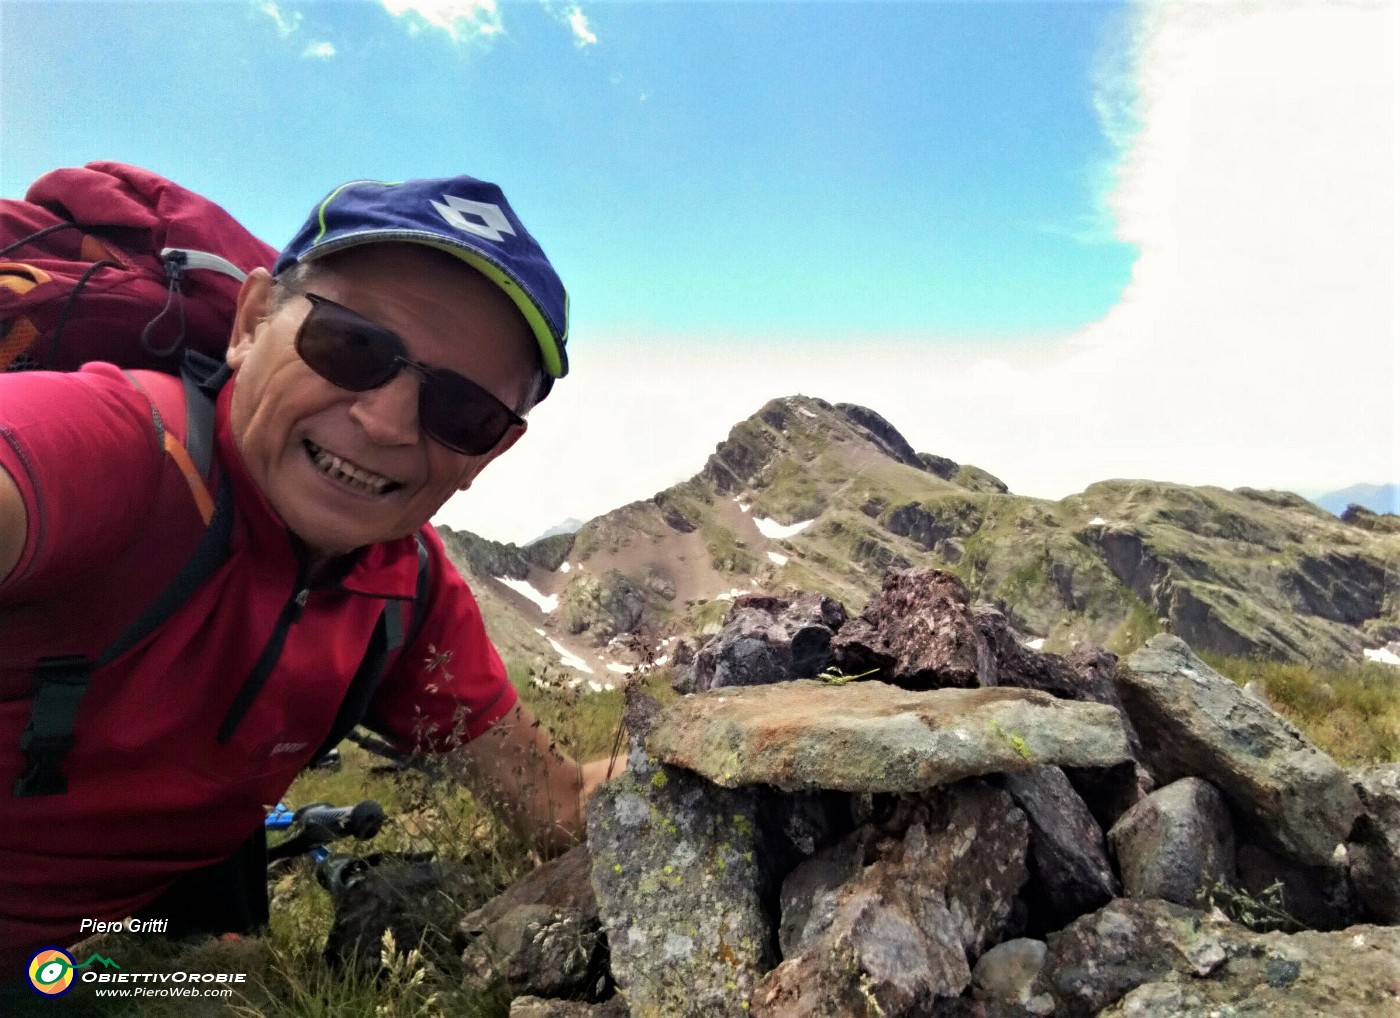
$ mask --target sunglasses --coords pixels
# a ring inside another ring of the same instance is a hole
[[[422,375],[418,407],[419,425],[426,435],[457,453],[476,456],[490,452],[513,425],[524,425],[523,419],[483,387],[454,371],[433,367],[408,357],[405,345],[395,333],[318,294],[303,293],[313,307],[300,326],[294,345],[298,354],[318,375],[343,390],[362,393],[385,385],[407,367]]]

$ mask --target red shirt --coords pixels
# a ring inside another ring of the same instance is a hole
[[[226,858],[258,826],[324,740],[388,597],[413,598],[419,571],[414,537],[363,548],[342,580],[309,591],[269,677],[227,744],[217,744],[215,732],[297,591],[298,561],[291,535],[248,477],[230,436],[228,407],[235,380],[224,387],[217,406],[217,460],[232,481],[236,511],[227,560],[160,631],[93,675],[74,726],[75,745],[63,763],[69,791],[55,796],[14,797],[10,788],[24,767],[18,741],[29,716],[36,658],[65,653],[99,654],[174,575],[204,530],[187,484],[156,439],[148,393],[154,397],[165,425],[184,437],[183,399],[177,378],[135,371],[141,390],[111,365],[93,364],[76,373],[0,373],[0,465],[14,477],[25,501],[29,532],[18,565],[0,586],[0,976],[38,947],[76,941],[80,920],[123,918],[153,900],[183,872]],[[416,639],[392,662],[371,706],[371,717],[403,749],[453,746],[453,728],[475,738],[513,707],[517,698],[482,623],[479,608],[430,525],[423,528],[432,566],[426,618]]]

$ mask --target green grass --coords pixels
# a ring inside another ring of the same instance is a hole
[[[1159,633],[1161,628],[1157,616],[1147,605],[1129,592],[1129,615],[1110,637],[1106,644],[1107,649],[1121,656],[1126,656],[1141,647],[1153,636]]]
[[[721,624],[732,606],[733,601],[714,599],[693,606],[687,610],[685,618],[687,630],[701,634],[708,626]]]
[[[825,509],[825,498],[810,469],[803,463],[785,456],[770,465],[771,479],[754,501],[753,508],[754,513],[790,523],[813,519]]]
[[[754,574],[760,570],[761,565],[758,559],[731,530],[712,520],[705,520],[700,531],[710,554],[712,567],[722,573]]]
[[[320,955],[334,918],[329,894],[316,882],[310,861],[303,857],[278,866],[278,874],[270,881],[273,900],[270,925],[264,936],[184,944],[123,934],[97,938],[83,947],[112,958],[129,973],[189,971],[243,973],[248,977],[230,1000],[208,1001],[183,998],[146,998],[122,1002],[101,1000],[82,987],[68,995],[53,1014],[194,1018],[228,1015],[243,1018],[506,1018],[509,1000],[499,986],[463,987],[451,941],[456,919],[428,933],[423,944],[398,944],[380,951],[385,967],[379,972],[333,970]],[[368,797],[382,803],[388,817],[384,829],[368,842],[339,842],[335,850],[361,856],[376,852],[434,852],[438,859],[461,863],[461,880],[443,907],[457,918],[493,897],[534,865],[538,857],[469,794],[448,779],[431,779],[412,771],[391,773],[376,770],[378,759],[345,742],[339,772],[308,772],[298,779],[284,798],[291,807],[322,800],[343,806]]]
[[[1242,686],[1252,681],[1258,684],[1276,711],[1294,723],[1321,749],[1343,766],[1352,767],[1400,761],[1400,672],[1390,666],[1371,662],[1337,667],[1321,667],[1262,660],[1246,660],[1205,653],[1200,656],[1209,666]]]

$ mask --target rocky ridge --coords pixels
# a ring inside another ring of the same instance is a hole
[[[479,590],[490,630],[507,658],[542,664],[559,660],[552,639],[599,674],[639,664],[613,642],[635,634],[656,653],[661,639],[716,631],[733,598],[753,591],[785,596],[815,590],[856,609],[874,595],[887,568],[936,567],[956,575],[978,599],[997,607],[1018,630],[1061,652],[1084,641],[1123,651],[1156,632],[1173,632],[1199,650],[1311,663],[1360,662],[1363,651],[1400,640],[1400,531],[1394,518],[1358,510],[1337,518],[1295,494],[1241,488],[1234,491],[1133,480],[1105,481],[1057,502],[1018,496],[985,470],[914,449],[891,423],[869,408],[798,396],[773,401],[733,428],[694,478],[587,522],[579,531],[518,548],[444,530],[449,550]]]

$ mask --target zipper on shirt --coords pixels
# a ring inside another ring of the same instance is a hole
[[[251,671],[238,690],[233,701],[220,726],[216,742],[222,746],[229,741],[276,666],[289,629],[299,618],[310,594],[307,565],[304,558],[299,566],[295,585],[291,595],[281,611],[276,626]]]

